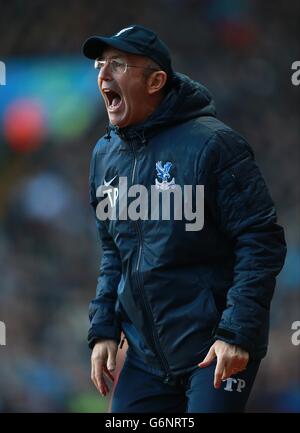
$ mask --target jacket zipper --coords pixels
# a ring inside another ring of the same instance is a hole
[[[134,163],[132,172],[131,183],[133,185],[135,173],[136,169],[137,159],[133,146],[132,145],[132,149],[134,156]],[[139,246],[138,261],[137,259],[136,271],[138,271],[141,257],[142,249],[142,243],[140,238]],[[138,226],[138,223],[137,224]]]
[[[139,249],[138,258],[136,267],[136,271],[140,270],[139,269],[140,262],[142,250],[142,246],[140,242]]]
[[[131,182],[132,186],[133,184],[135,173],[137,160],[136,155],[133,149],[133,146],[132,148],[134,155],[134,163],[132,173]]]
[[[137,274],[136,277],[137,287],[144,305],[147,316],[151,326],[152,336],[153,341],[162,365],[167,375],[164,382],[168,383],[171,376],[171,372],[168,363],[162,350],[160,344],[159,340],[154,327],[153,318],[151,310],[147,300],[143,292],[143,289],[138,275],[139,269],[142,250],[142,235],[139,223],[137,220],[135,223],[136,224],[139,244],[139,249],[137,262],[136,266],[136,270]],[[137,160],[136,152],[135,152],[133,144],[131,144],[131,148],[134,156],[134,162],[131,179],[131,184],[133,185],[136,168]]]

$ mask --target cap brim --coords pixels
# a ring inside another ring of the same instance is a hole
[[[106,37],[94,36],[87,39],[83,45],[82,49],[83,53],[87,58],[91,59],[95,59],[101,56],[104,49],[108,46],[110,46],[120,50],[126,52],[133,54],[141,55],[142,53],[137,49],[130,44],[126,43],[126,42],[116,38],[112,37]]]

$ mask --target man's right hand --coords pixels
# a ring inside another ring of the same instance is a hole
[[[111,372],[115,370],[116,364],[116,356],[118,347],[116,342],[113,340],[102,340],[97,342],[94,346],[91,357],[91,378],[96,387],[100,393],[104,396],[109,392],[109,389],[106,382],[104,378],[104,373],[114,382],[114,378]]]

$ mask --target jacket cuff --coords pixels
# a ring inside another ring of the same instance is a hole
[[[214,338],[217,339],[221,340],[229,344],[235,345],[240,347],[250,353],[253,351],[254,347],[253,348],[253,343],[246,337],[235,331],[219,326],[214,331]]]
[[[113,327],[115,326],[100,325],[96,324],[98,325],[92,325],[88,333],[88,345],[91,350],[94,346],[98,340],[115,340],[118,346],[120,342],[121,333],[121,329],[117,326]]]

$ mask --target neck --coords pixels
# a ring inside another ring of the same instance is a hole
[[[131,125],[133,126],[143,123],[154,113],[161,103],[165,95],[162,92],[157,95],[153,95],[152,97],[148,99],[147,103],[145,104],[143,108],[143,112],[141,113],[141,117],[137,123],[136,121],[135,125]]]

